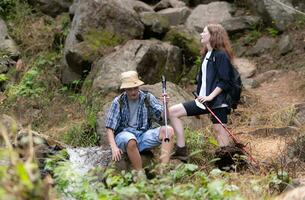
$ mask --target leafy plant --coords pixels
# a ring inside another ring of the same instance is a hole
[[[80,147],[92,146],[96,145],[98,142],[98,137],[94,126],[94,128],[89,124],[85,122],[85,123],[78,124],[74,125],[62,136],[62,140],[66,143],[72,146],[82,146]]]
[[[270,36],[275,37],[279,34],[279,31],[274,28],[269,27],[268,29],[267,27],[267,31]]]
[[[260,36],[261,38],[261,33],[258,29],[254,28],[245,36],[244,41],[246,44],[251,44],[251,43],[256,41]]]
[[[29,145],[29,148],[22,151],[30,152],[28,157],[21,157],[18,153],[17,149],[14,149],[12,145],[9,140],[9,135],[13,135],[17,133],[10,133],[10,130],[5,128],[5,127],[0,121],[0,131],[1,139],[4,139],[5,147],[0,148],[0,159],[6,163],[0,165],[0,199],[41,199],[50,197],[48,191],[52,188],[45,183],[41,179],[39,172],[37,163],[33,160],[33,145]],[[33,144],[33,139],[29,143]]]
[[[0,3],[0,16],[4,17],[4,19],[15,5],[15,2],[17,1],[13,0],[1,0]]]
[[[8,79],[8,77],[4,74],[0,74],[0,83],[3,82],[7,81]]]

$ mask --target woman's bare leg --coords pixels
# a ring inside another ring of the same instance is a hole
[[[213,124],[213,128],[216,133],[216,138],[220,146],[221,147],[230,145],[232,140],[231,139],[227,132],[226,132],[225,128],[223,128],[221,124]],[[226,124],[223,125],[226,126]]]
[[[183,105],[181,104],[177,104],[175,105],[170,107],[169,110],[169,117],[172,127],[173,127],[177,137],[177,146],[182,147],[186,146],[185,145],[185,142],[183,125],[182,120],[179,118],[187,115],[186,111]]]

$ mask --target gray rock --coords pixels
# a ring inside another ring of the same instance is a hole
[[[276,43],[274,38],[267,37],[263,36],[265,37],[260,38],[253,47],[249,49],[246,53],[246,55],[251,56],[258,56],[262,54],[268,50],[270,50],[274,48]]]
[[[254,78],[257,82],[261,84],[262,83],[268,80],[271,80],[273,76],[274,77],[277,73],[278,74],[282,72],[279,70],[269,70],[269,71],[262,73],[258,75]]]
[[[293,9],[293,7],[290,0],[271,1],[269,0],[248,0],[250,7],[253,11],[257,13],[263,18],[264,22],[270,26],[274,27],[281,31],[283,31],[287,28],[289,24],[291,24],[294,20],[295,11],[291,9],[287,8],[288,7],[286,6],[292,7]],[[287,5],[283,6],[282,4]]]
[[[301,104],[296,104],[295,106],[296,110],[296,114],[293,120],[295,125],[298,125],[296,126],[300,127],[304,126],[305,122],[305,103],[299,103]]]
[[[242,79],[242,83],[244,88],[247,89],[252,89],[256,88],[260,86],[260,84],[256,79],[250,78],[245,78],[247,79]]]
[[[190,15],[191,11],[189,8],[185,7],[180,7],[182,8],[169,8],[156,12],[167,19],[171,27],[172,26],[176,26],[180,24],[183,24],[186,20],[189,15]]]
[[[80,1],[73,5],[75,7],[75,12],[70,31],[65,43],[64,55],[67,63],[71,70],[78,74],[82,75],[84,70],[90,70],[91,64],[95,59],[111,52],[113,47],[127,40],[135,38],[141,38],[143,34],[144,28],[137,13],[132,9],[122,4],[120,0],[101,0],[97,1],[93,0],[89,0],[85,1]]]
[[[145,29],[146,29],[145,33],[146,38],[150,38],[150,36],[163,35],[169,30],[169,26],[170,26],[169,22],[167,18],[157,13],[153,12],[142,12],[140,15],[142,23],[145,25]]]
[[[199,5],[195,8],[194,9],[188,18],[186,22],[186,25],[191,28],[195,28],[197,32],[201,33],[203,29],[207,24],[212,23],[220,23],[225,21],[231,19],[231,13],[233,9],[229,3],[225,2],[213,2],[206,5]]]
[[[293,43],[289,35],[283,35],[280,39],[278,44],[279,52],[282,55],[284,55],[292,51],[293,49]]]
[[[181,52],[178,47],[156,40],[130,40],[115,52],[99,60],[95,63],[88,79],[93,79],[93,83],[92,87],[94,91],[98,91],[104,93],[111,91],[115,91],[119,89],[120,83],[119,77],[122,72],[130,70],[137,70],[142,79],[147,84],[152,84],[160,81],[160,74],[165,74],[169,81],[178,82],[180,79],[180,75],[183,70],[181,58]]]
[[[69,7],[72,5],[73,1],[69,0],[29,0],[29,3],[36,6],[44,13],[50,16],[55,17],[61,13],[69,11]]]
[[[254,27],[259,24],[261,20],[260,17],[254,16],[240,16],[236,17],[233,17],[226,20],[222,22],[221,23],[228,32],[229,34],[231,33],[235,33],[243,31],[250,28]]]
[[[6,53],[11,56],[16,57],[20,54],[20,51],[19,53],[18,48],[15,42],[8,34],[7,26],[6,25],[4,21],[0,18],[0,52],[2,52]]]
[[[249,78],[253,76],[256,73],[257,69],[256,65],[248,59],[244,58],[235,58],[234,61],[234,66],[236,67],[240,74],[242,79]]]

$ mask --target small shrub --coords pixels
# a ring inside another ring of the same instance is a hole
[[[94,127],[93,129],[89,124],[85,123],[80,123],[82,124],[77,124],[72,126],[62,137],[61,139],[66,143],[72,146],[85,147],[90,146],[94,146],[98,144],[98,137]]]
[[[0,74],[0,83],[2,83],[8,80],[9,79],[6,74]]]
[[[269,35],[273,37],[276,37],[279,33],[279,31],[274,28],[268,28],[266,29]]]
[[[296,114],[296,110],[294,106],[289,106],[287,107],[282,109],[272,114],[270,118],[270,121],[273,126],[278,127],[288,126],[292,125],[294,117]]]
[[[15,0],[1,0],[0,3],[0,16],[6,18],[11,10],[12,10],[13,7],[14,9],[15,4]]]

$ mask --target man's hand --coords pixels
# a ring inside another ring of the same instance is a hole
[[[111,146],[112,154],[112,160],[117,161],[119,161],[121,158],[122,153],[123,155],[123,151],[116,146],[112,147]]]
[[[164,93],[160,95],[162,96],[158,98],[160,99],[159,100],[164,103],[164,96],[165,98],[166,103],[168,103],[170,99],[170,97],[166,94],[168,93]]]

